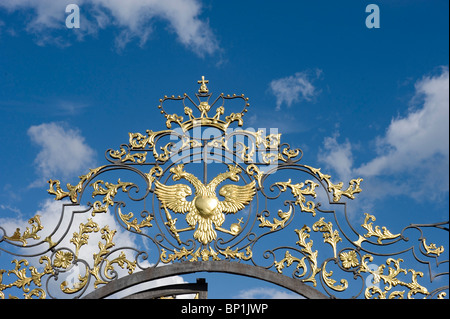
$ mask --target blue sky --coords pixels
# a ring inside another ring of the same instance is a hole
[[[208,88],[215,94],[245,93],[251,103],[244,123],[251,127],[276,127],[282,134],[282,141],[304,151],[301,163],[321,168],[337,181],[347,182],[352,178],[363,177],[362,192],[348,209],[352,220],[358,226],[364,219],[363,211],[375,214],[378,225],[385,225],[395,233],[411,223],[430,223],[448,220],[449,193],[448,48],[448,0],[349,1],[288,1],[284,2],[175,0],[171,1],[107,1],[103,0],[41,1],[12,0],[0,2],[0,114],[1,160],[0,222],[10,219],[25,220],[49,206],[46,181],[51,178],[73,183],[90,168],[105,164],[104,151],[128,142],[128,132],[165,129],[164,120],[156,106],[163,95],[193,94],[198,88],[197,80],[204,74],[209,81]],[[71,3],[80,5],[80,29],[67,29],[65,7]],[[367,29],[365,8],[371,2],[380,7],[380,28]],[[231,292],[212,292],[213,297],[230,297]],[[264,283],[251,281],[256,292]],[[448,234],[444,235],[444,244],[448,248]]]

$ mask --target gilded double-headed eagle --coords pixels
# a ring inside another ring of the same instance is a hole
[[[241,169],[236,166],[228,165],[228,171],[218,175],[206,185],[199,181],[197,177],[192,174],[185,172],[183,163],[174,167],[169,170],[173,175],[173,180],[177,181],[183,178],[195,187],[195,195],[192,201],[185,200],[189,195],[193,195],[191,187],[185,184],[165,185],[156,180],[155,185],[155,193],[161,204],[161,207],[165,209],[168,221],[166,224],[170,226],[172,232],[180,243],[178,232],[196,229],[194,233],[194,238],[205,245],[216,239],[217,235],[216,230],[233,235],[237,235],[242,228],[238,224],[233,224],[230,230],[221,227],[225,220],[225,214],[234,214],[243,209],[246,205],[250,203],[256,191],[255,186],[255,180],[243,186],[228,184],[221,187],[219,193],[225,200],[219,200],[216,194],[216,189],[219,184],[228,179],[238,182]],[[176,230],[175,225],[176,219],[172,220],[170,215],[168,209],[176,213],[186,214],[185,218],[189,227]]]

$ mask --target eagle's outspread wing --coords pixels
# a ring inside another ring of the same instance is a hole
[[[255,185],[255,181],[253,181],[247,185],[241,186],[231,184],[223,186],[220,190],[219,194],[226,198],[223,201],[219,202],[220,210],[225,213],[235,213],[243,209],[246,205],[250,203],[254,196],[256,192]]]
[[[196,194],[200,192],[201,193],[205,188],[205,187],[199,179],[194,175],[185,171],[184,170],[184,164],[180,164],[174,167],[173,167],[169,170],[173,175],[172,180],[177,181],[183,178],[184,179],[191,183],[194,187],[196,191]]]
[[[184,213],[189,212],[193,207],[192,202],[186,200],[186,197],[192,194],[192,190],[189,186],[184,184],[166,185],[163,184],[158,181],[155,181],[155,193],[157,197],[161,203],[163,207],[169,208],[171,210],[176,213]]]

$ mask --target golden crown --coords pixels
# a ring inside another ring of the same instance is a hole
[[[172,129],[172,122],[176,123],[181,127],[184,132],[198,126],[205,126],[214,127],[225,132],[230,124],[231,123],[237,121],[239,126],[243,126],[243,117],[246,112],[249,105],[248,98],[243,95],[245,94],[237,95],[226,95],[222,93],[210,104],[209,102],[212,95],[206,86],[209,82],[203,75],[201,80],[197,81],[200,86],[199,91],[195,95],[198,101],[197,103],[185,93],[183,96],[164,96],[164,98],[160,99],[160,105],[158,107],[167,120],[166,121],[167,128]],[[184,113],[190,118],[184,122],[184,117],[177,114],[168,114],[162,105],[168,100],[182,100],[184,107]],[[224,114],[225,108],[224,109],[225,100],[230,100],[233,99],[242,99],[244,103],[244,106],[240,113],[231,113],[222,120],[219,118]],[[195,117],[193,114],[193,109],[186,105],[187,101],[192,103],[200,112],[200,117]],[[222,101],[221,105],[216,108],[214,117],[209,117],[208,112],[220,101]]]

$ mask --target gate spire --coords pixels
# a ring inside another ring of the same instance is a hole
[[[198,84],[201,84],[200,89],[199,87],[198,93],[203,94],[207,94],[209,93],[208,89],[206,85],[207,84],[209,83],[209,80],[205,80],[205,76],[202,76],[202,79],[198,81]]]

